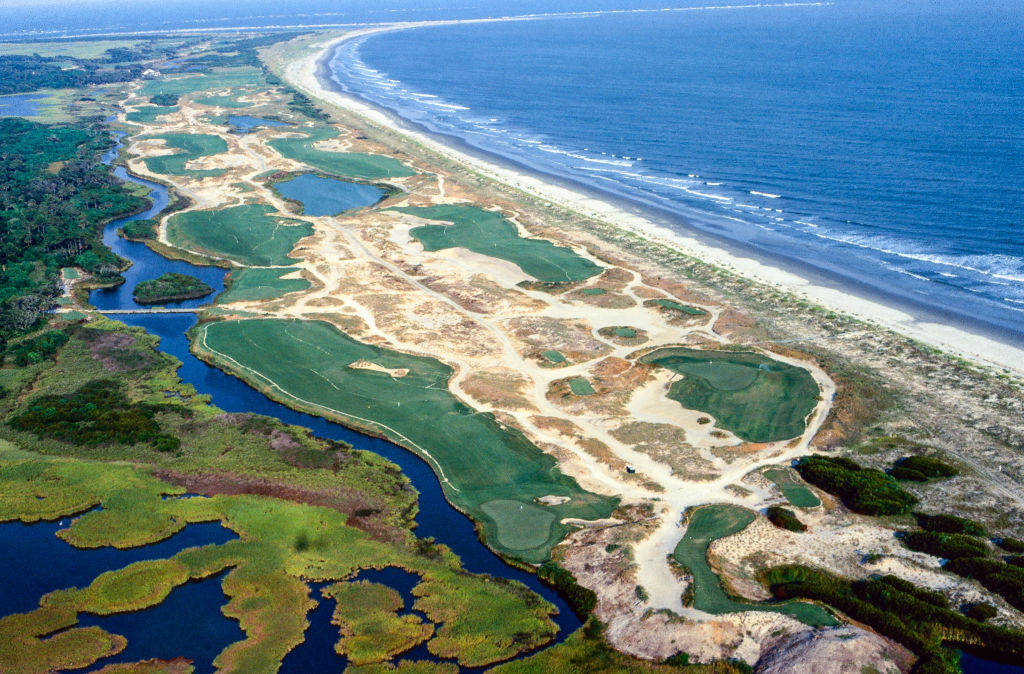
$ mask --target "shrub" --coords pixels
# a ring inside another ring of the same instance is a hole
[[[914,471],[922,475],[927,479],[946,478],[957,475],[958,471],[952,466],[936,458],[927,456],[908,456],[895,460],[893,472],[894,476],[897,468],[907,471]]]
[[[51,331],[43,334],[8,346],[4,355],[4,360],[8,359],[18,366],[23,366],[33,363],[37,363],[54,356],[57,352],[69,339],[68,334],[62,331]]]
[[[798,462],[795,467],[805,480],[840,498],[846,506],[855,512],[868,515],[897,515],[907,513],[917,502],[917,498],[902,489],[893,478],[876,469],[863,468],[853,461],[842,457],[804,456]]]
[[[945,569],[961,576],[979,581],[983,586],[1001,596],[1016,609],[1024,611],[1024,569],[998,561],[981,557],[965,557],[951,559],[944,565]]]
[[[538,571],[538,577],[561,593],[577,615],[584,619],[590,615],[596,605],[597,599],[596,594],[591,590],[579,585],[571,572],[561,567],[555,561],[548,561],[541,566]]]
[[[946,514],[929,515],[923,514],[917,514],[919,526],[928,531],[943,533],[963,534],[973,536],[986,536],[986,531],[981,524],[968,519]]]
[[[996,616],[998,612],[992,605],[984,603],[970,605],[965,612],[966,616],[972,619],[980,622],[984,622]]]
[[[150,219],[139,219],[126,223],[121,229],[121,233],[126,239],[142,240],[156,239],[156,233],[157,221]]]
[[[904,544],[910,549],[948,559],[960,557],[980,557],[988,554],[988,547],[984,542],[962,534],[951,534],[928,531],[914,531],[907,534],[903,539]]]
[[[801,522],[793,511],[777,505],[768,507],[766,514],[769,521],[775,526],[781,529],[796,532],[801,532],[806,531],[807,527]]]
[[[1005,537],[1003,538],[995,539],[995,543],[1004,550],[1011,553],[1024,553],[1024,542],[1014,538]]]
[[[150,97],[149,102],[156,105],[163,106],[172,106],[177,104],[179,97],[177,94],[167,93],[159,93]]]

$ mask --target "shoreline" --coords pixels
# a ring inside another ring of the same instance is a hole
[[[889,329],[904,336],[981,365],[1000,368],[1024,377],[1024,350],[992,336],[963,328],[949,321],[954,315],[944,316],[885,295],[878,290],[843,279],[826,278],[826,273],[782,256],[761,255],[734,242],[714,239],[684,222],[674,223],[692,230],[684,234],[669,227],[667,221],[643,211],[642,207],[565,179],[557,179],[494,154],[473,147],[450,136],[429,131],[403,119],[391,111],[344,92],[330,77],[329,63],[338,44],[366,35],[437,23],[425,22],[421,24],[400,24],[356,30],[314,45],[315,52],[284,65],[287,79],[300,90],[412,140],[423,147],[503,185],[658,243],[667,245],[712,266],[723,268],[753,281],[780,288],[799,297],[863,321]]]

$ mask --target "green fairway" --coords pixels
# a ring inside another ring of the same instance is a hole
[[[675,549],[673,557],[693,575],[693,608],[713,614],[719,614],[743,611],[769,611],[783,613],[812,626],[829,626],[838,624],[834,617],[822,607],[804,602],[789,602],[778,604],[733,601],[725,592],[718,577],[710,567],[707,560],[707,551],[712,541],[732,535],[742,530],[755,520],[755,513],[740,507],[729,505],[709,505],[698,508],[691,513],[685,535]]]
[[[656,299],[645,302],[645,306],[657,306],[693,316],[706,315],[706,311],[671,300],[665,299]]]
[[[219,96],[212,96],[195,99],[195,102],[205,105],[210,106],[228,108],[240,108],[251,107],[253,103],[239,101],[236,97],[221,95]]]
[[[602,268],[567,248],[558,246],[546,240],[521,238],[514,224],[499,214],[472,206],[442,205],[427,207],[406,207],[393,209],[425,219],[444,221],[454,223],[449,225],[431,225],[413,228],[409,234],[421,241],[426,251],[433,251],[456,247],[462,247],[474,252],[512,262],[528,275],[541,282],[572,282],[584,280],[601,272]]]
[[[586,379],[580,378],[574,378],[569,380],[568,384],[573,394],[578,396],[583,395],[591,395],[596,392],[590,382]]]
[[[706,412],[716,418],[718,427],[731,431],[744,440],[752,442],[770,442],[796,437],[804,432],[806,416],[815,408],[819,394],[817,383],[806,370],[751,352],[711,351],[671,347],[657,350],[640,358],[641,362],[663,366],[683,376],[672,384],[667,397],[679,402],[684,408]]]
[[[248,266],[293,265],[296,260],[287,256],[298,241],[312,233],[313,225],[275,215],[274,209],[264,205],[242,205],[215,211],[188,211],[174,216],[168,221],[167,234],[169,242],[173,245],[216,257],[226,258]]]
[[[272,269],[250,268],[231,271],[229,288],[216,298],[218,303],[226,303],[240,301],[261,300],[277,298],[287,293],[305,290],[310,287],[310,283],[303,278],[289,279],[281,279],[284,275],[294,273],[288,269]]]
[[[208,134],[168,133],[142,137],[142,139],[163,139],[167,147],[183,151],[175,154],[148,157],[143,159],[150,171],[160,174],[171,175],[187,175],[197,177],[219,176],[224,173],[226,169],[192,170],[186,168],[186,162],[205,156],[219,154],[227,151],[227,143],[219,136]]]
[[[126,120],[131,122],[146,123],[154,123],[158,117],[176,112],[179,110],[178,106],[142,106],[136,110],[126,114]]]
[[[140,95],[147,98],[159,94],[168,94],[183,95],[195,92],[201,92],[227,88],[252,87],[265,85],[265,81],[260,71],[255,68],[246,67],[220,70],[212,73],[172,79],[155,79],[146,82],[140,90]]]
[[[478,413],[456,399],[446,387],[453,370],[433,358],[414,356],[355,341],[326,322],[271,319],[223,321],[200,326],[194,344],[198,354],[212,360],[278,399],[388,437],[426,458],[438,475],[447,497],[482,523],[488,543],[505,553],[534,564],[548,559],[551,547],[569,531],[559,520],[568,517],[595,518],[609,516],[617,501],[588,493],[558,470],[554,459],[540,451],[520,433],[504,427],[489,414]],[[408,374],[400,377],[348,365],[364,360],[392,370],[408,369]],[[568,504],[538,507],[533,500],[548,495],[570,497]]]
[[[302,129],[308,135],[304,138],[281,138],[269,141],[268,145],[285,157],[301,162],[326,173],[342,177],[350,177],[371,180],[392,177],[406,177],[416,175],[415,171],[392,157],[371,154],[327,151],[314,148],[313,144],[336,137],[338,132],[330,128],[320,127],[312,129]]]
[[[813,508],[821,505],[821,501],[808,487],[796,480],[791,470],[773,468],[764,471],[764,476],[778,486],[787,499],[793,506],[801,508]]]

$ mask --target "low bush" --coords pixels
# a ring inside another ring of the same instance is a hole
[[[980,622],[984,622],[996,616],[998,612],[992,605],[984,603],[970,605],[964,613],[967,617]]]
[[[953,477],[958,474],[957,470],[952,466],[936,458],[928,456],[906,456],[895,461],[892,474],[899,479],[912,479],[916,481],[922,481],[930,479]],[[923,476],[924,480],[913,478],[899,478],[897,471],[908,473],[912,472]]]
[[[596,595],[592,590],[579,585],[571,572],[561,567],[555,561],[547,561],[538,569],[538,577],[543,581],[557,590],[564,596],[577,615],[584,619],[590,615],[596,605],[597,600]]]
[[[58,351],[69,339],[68,334],[62,331],[50,331],[41,335],[12,344],[8,345],[3,356],[4,362],[9,361],[20,367],[30,364],[41,362],[56,355]]]
[[[978,557],[963,557],[949,560],[943,567],[947,570],[967,578],[976,580],[989,590],[1003,597],[1010,605],[1019,610],[1024,611],[1024,568],[1010,565],[1000,561]]]
[[[173,106],[177,104],[179,97],[177,94],[167,93],[161,92],[150,97],[149,102],[156,105],[163,106]]]
[[[1024,553],[1024,542],[1014,538],[1005,537],[1003,538],[999,538],[994,541],[999,547],[1008,552],[1013,553]]]
[[[989,549],[986,543],[966,535],[960,534],[941,533],[932,531],[914,531],[906,534],[903,538],[904,544],[910,549],[943,558],[950,559],[961,557],[980,557],[988,554]]]
[[[943,514],[932,515],[918,514],[917,516],[919,527],[931,532],[961,534],[982,537],[986,536],[986,531],[982,525],[972,520],[951,515]]]
[[[156,238],[156,229],[158,224],[155,220],[147,219],[140,219],[126,223],[120,230],[124,237],[131,240],[147,240]]]
[[[798,461],[795,468],[806,481],[840,498],[846,506],[855,512],[868,515],[897,515],[907,513],[917,502],[917,498],[902,489],[895,479],[879,470],[861,467],[854,461],[840,457],[805,456]]]
[[[766,514],[769,521],[775,526],[781,529],[796,532],[801,532],[806,531],[807,527],[801,522],[793,511],[777,505],[768,507]]]

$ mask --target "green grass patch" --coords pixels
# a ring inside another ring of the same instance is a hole
[[[581,292],[585,295],[592,296],[602,295],[606,294],[606,290],[602,288],[586,288]]]
[[[178,153],[142,158],[149,170],[155,173],[167,175],[186,175],[200,178],[221,175],[227,170],[223,169],[191,170],[186,168],[187,162],[205,156],[215,155],[227,151],[227,143],[218,136],[210,134],[167,133],[141,137],[145,139],[163,139],[168,147],[183,151]]]
[[[602,268],[568,248],[555,245],[547,240],[521,238],[515,225],[500,214],[472,206],[443,205],[427,207],[406,207],[393,209],[425,219],[451,222],[451,225],[431,225],[413,228],[409,234],[421,241],[428,252],[456,247],[462,247],[477,253],[509,261],[516,265],[526,274],[541,282],[569,282],[580,281],[601,273]]]
[[[578,396],[589,395],[593,395],[595,391],[591,383],[587,379],[579,378],[573,378],[568,381],[569,387],[573,394]]]
[[[272,207],[264,205],[242,205],[218,210],[189,211],[172,216],[168,222],[167,232],[168,240],[174,245],[216,257],[227,258],[244,265],[255,266],[290,265],[296,260],[288,256],[298,241],[313,232],[313,226],[308,223],[293,220],[277,215]]]
[[[818,403],[819,389],[817,383],[806,370],[752,352],[710,351],[674,347],[660,349],[642,357],[639,361],[664,367],[684,376],[670,386],[668,397],[680,403],[684,408],[702,411],[716,417],[718,427],[731,431],[744,440],[752,442],[772,442],[800,436],[805,431],[805,420]]]
[[[65,57],[75,59],[96,59],[103,58],[107,50],[116,48],[121,49],[130,49],[143,42],[138,40],[94,40],[72,41],[59,40],[43,42],[8,42],[0,43],[0,56],[21,55],[30,56],[36,54],[45,58],[58,57]]]
[[[230,275],[227,290],[216,298],[218,303],[227,303],[241,301],[264,300],[280,297],[290,292],[297,292],[306,290],[311,287],[310,282],[302,278],[285,279],[281,277],[294,272],[288,269],[249,269],[233,270]]]
[[[676,301],[662,298],[645,301],[645,306],[657,306],[688,315],[696,316],[707,315],[707,312],[701,309],[683,304]]]
[[[126,114],[126,120],[131,122],[146,123],[154,123],[158,117],[173,113],[180,109],[176,106],[165,107],[159,106],[141,106],[135,110]]]
[[[185,77],[171,78],[161,78],[148,81],[142,86],[139,93],[144,97],[150,97],[160,94],[183,95],[197,92],[228,88],[254,87],[265,85],[265,79],[257,68],[247,68],[224,69],[205,74]]]
[[[617,327],[612,330],[612,333],[616,336],[627,339],[632,339],[637,337],[637,332],[635,329],[628,327]]]
[[[195,99],[195,102],[208,106],[228,108],[243,108],[250,107],[254,104],[250,102],[239,101],[235,96],[220,95],[218,96],[210,96]]]
[[[394,177],[406,177],[417,175],[414,170],[390,156],[361,153],[338,152],[315,149],[314,145],[318,142],[331,139],[338,135],[336,130],[324,127],[303,130],[307,137],[291,138],[277,138],[266,143],[284,157],[298,161],[332,175],[373,180]]]
[[[693,575],[693,608],[713,614],[719,614],[744,611],[767,611],[783,613],[812,626],[829,626],[839,624],[829,612],[819,606],[803,602],[793,602],[782,604],[771,604],[736,601],[728,596],[722,587],[720,580],[710,567],[707,560],[707,552],[711,542],[735,534],[747,527],[755,518],[755,514],[746,509],[730,505],[711,505],[698,508],[691,513],[685,535],[675,549],[673,557]]]
[[[567,360],[563,354],[556,350],[546,350],[540,353],[544,359],[553,364],[567,363]]]
[[[558,522],[565,517],[608,517],[616,500],[590,494],[557,470],[556,462],[529,442],[521,433],[503,427],[492,415],[476,412],[453,397],[446,385],[453,373],[448,366],[432,358],[414,356],[358,342],[325,322],[270,319],[214,322],[200,326],[194,345],[197,353],[236,374],[279,400],[388,437],[425,457],[438,474],[447,497],[482,523],[488,542],[502,552],[533,563],[547,560],[551,547],[569,531]],[[569,496],[569,503],[548,508],[555,517],[543,534],[543,542],[529,549],[512,547],[523,544],[521,529],[538,524],[534,499],[547,495]],[[396,378],[385,373],[348,367],[361,359],[392,369],[408,369],[408,375]],[[501,506],[502,519],[496,520],[481,505],[496,501],[515,501],[525,506],[521,512]]]
[[[798,481],[789,469],[772,468],[764,471],[764,476],[777,485],[791,505],[801,508],[812,508],[820,506],[821,502],[814,492]]]

